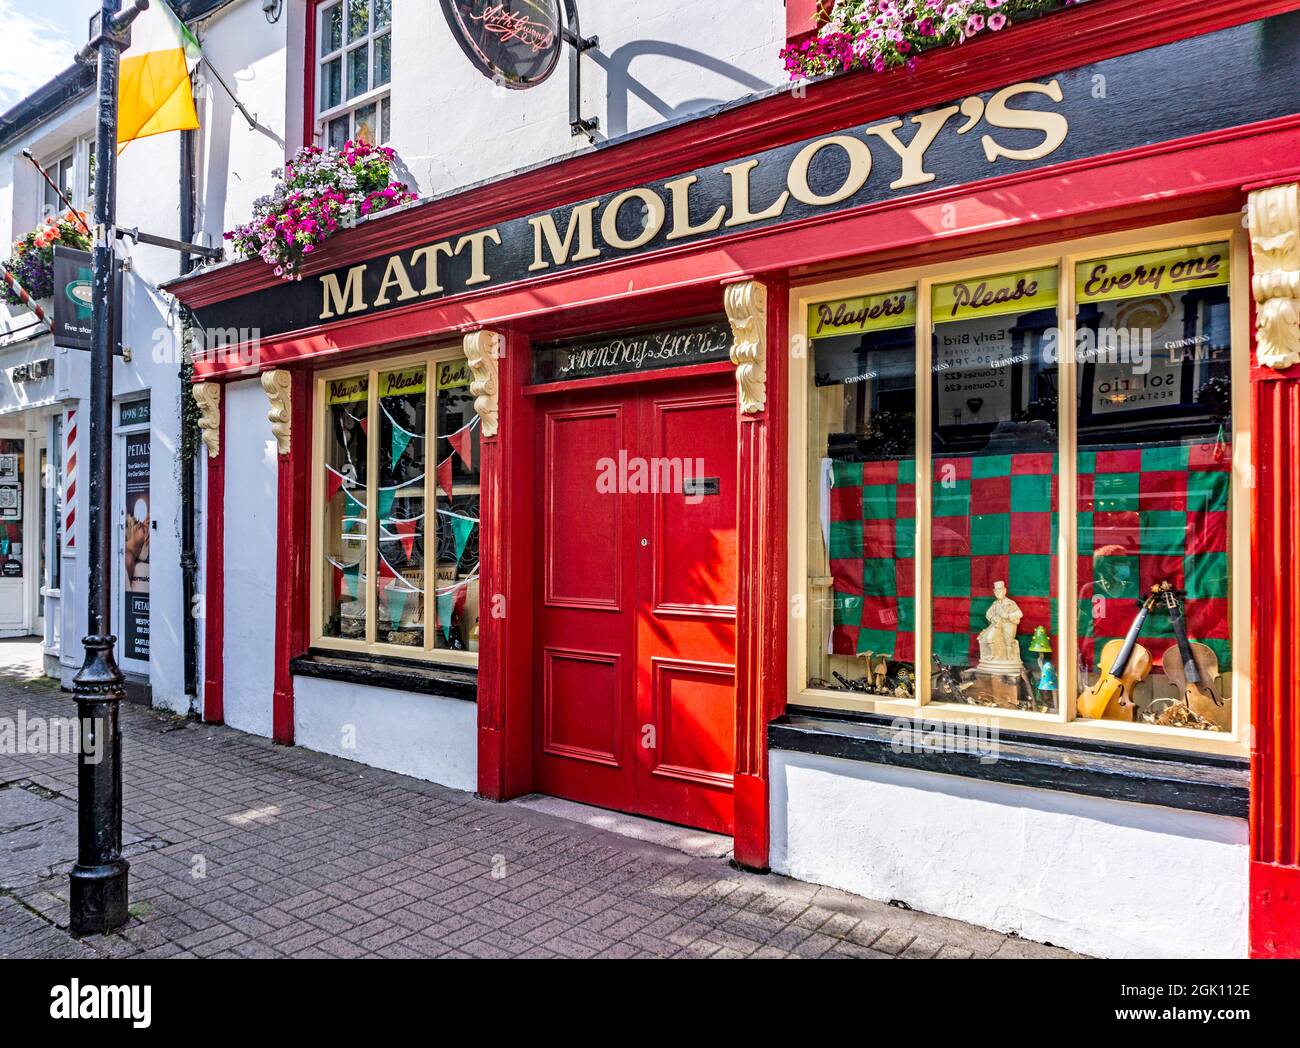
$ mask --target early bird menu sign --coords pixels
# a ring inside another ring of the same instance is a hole
[[[940,189],[1291,115],[1300,97],[1300,12],[1294,11],[962,98],[934,108],[888,117],[667,177],[354,263],[300,281],[286,282],[196,310],[200,324],[258,329],[263,339],[366,315],[792,222]],[[510,20],[515,16],[542,18],[555,4],[443,1],[482,46],[483,68],[509,64],[486,45],[509,47],[526,66],[526,52],[545,41],[545,30]],[[862,317],[828,318],[834,328],[872,320],[871,303]],[[534,79],[544,67],[515,70]],[[1214,87],[1212,100],[1201,104],[1208,83]]]

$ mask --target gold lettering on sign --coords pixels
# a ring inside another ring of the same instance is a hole
[[[801,149],[792,162],[788,174],[787,181],[790,193],[798,200],[808,205],[827,206],[839,202],[853,195],[864,185],[871,173],[872,159],[870,148],[863,140],[847,135],[835,135],[813,142]],[[849,157],[849,170],[842,185],[836,190],[828,194],[816,194],[809,185],[808,178],[810,166],[814,158],[821,150],[831,146],[840,146]]]
[[[602,238],[609,246],[621,250],[632,250],[647,244],[662,228],[666,215],[665,205],[657,193],[648,188],[638,187],[618,194],[611,200],[602,213],[600,226]],[[646,211],[644,226],[641,232],[631,239],[623,238],[617,228],[618,217],[625,203],[634,199],[639,200],[644,204]]]
[[[760,160],[756,158],[722,169],[730,177],[731,183],[732,215],[725,223],[725,227],[733,227],[780,216],[785,209],[790,197],[789,190],[784,190],[768,208],[758,213],[751,212],[750,185],[750,173],[760,165]]]
[[[866,133],[877,137],[898,155],[901,161],[901,172],[899,178],[889,184],[891,189],[900,189],[933,181],[937,176],[924,170],[925,153],[950,118],[961,109],[957,106],[952,106],[911,117],[918,128],[907,145],[903,145],[896,136],[896,130],[904,125],[901,119],[868,127]]]
[[[467,243],[471,248],[471,276],[466,281],[466,287],[488,282],[490,278],[485,269],[485,242],[490,239],[499,246],[502,242],[500,232],[495,228],[464,235],[456,245],[455,252],[458,256]]]
[[[366,307],[363,292],[363,281],[367,267],[364,263],[348,269],[345,283],[341,287],[338,275],[334,273],[328,273],[321,276],[323,298],[323,305],[319,320],[326,320],[338,315],[345,315],[363,311]]]
[[[367,262],[320,276],[322,293],[321,321],[444,293],[442,261],[465,257],[468,274],[452,294],[492,282],[487,244],[503,245],[503,236],[526,238],[531,227],[533,252],[528,274],[652,246],[666,229],[665,242],[699,239],[720,231],[781,219],[793,198],[808,208],[828,208],[855,199],[872,178],[875,159],[899,163],[889,190],[903,190],[936,182],[937,174],[926,170],[927,153],[959,113],[965,120],[947,135],[950,145],[983,122],[992,130],[979,138],[989,164],[1005,159],[1021,162],[1043,161],[1062,146],[1069,132],[1068,120],[1062,113],[1033,108],[1037,95],[1060,104],[1064,100],[1061,85],[1055,80],[1015,83],[992,94],[987,103],[976,94],[937,109],[783,147],[766,154],[666,180],[661,185],[625,189],[607,200],[597,198],[424,246],[406,255],[370,260],[384,271],[373,302],[366,302]],[[1037,145],[1013,148],[993,137],[998,129],[1042,135]],[[619,227],[634,203],[640,226],[627,236]],[[960,178],[976,180],[984,174],[967,164]],[[517,280],[524,275],[514,271],[494,274],[496,279]],[[510,243],[511,260],[528,245]],[[905,143],[900,134],[906,123],[913,125]],[[692,216],[692,203],[711,209]],[[873,191],[874,200],[889,196],[884,191]],[[756,203],[755,192],[767,198]]]
[[[534,260],[527,269],[532,272],[548,268],[553,264],[543,259],[544,245],[549,251],[555,265],[562,265],[570,261],[581,261],[597,257],[601,254],[594,242],[594,213],[601,203],[599,199],[575,206],[570,213],[569,222],[563,238],[559,234],[555,219],[550,213],[527,219],[534,231]],[[578,244],[578,251],[569,257],[576,237]]]
[[[424,263],[425,282],[420,294],[424,296],[441,293],[443,289],[439,279],[438,260],[444,256],[450,258],[454,253],[450,241],[444,241],[422,247],[414,251],[411,256],[411,267]]]
[[[399,291],[396,301],[400,302],[416,297],[417,293],[411,283],[406,268],[399,255],[394,255],[389,258],[379,290],[373,301],[374,306],[386,305],[389,301],[388,292],[394,285]]]
[[[724,205],[719,205],[711,218],[699,225],[693,226],[690,220],[689,195],[691,187],[700,180],[697,175],[690,175],[664,183],[671,194],[672,218],[670,231],[666,238],[670,241],[714,231],[720,227],[727,211]]]
[[[1037,130],[1043,133],[1045,139],[1037,146],[1026,149],[1010,149],[999,144],[987,133],[981,139],[986,157],[992,163],[1002,157],[1023,161],[1036,161],[1050,155],[1064,142],[1069,130],[1068,122],[1064,115],[1041,110],[1010,108],[1007,103],[1020,94],[1041,94],[1060,104],[1063,98],[1059,83],[1054,78],[1046,85],[1034,83],[1020,83],[1001,89],[990,98],[983,117],[991,126],[1009,129]]]

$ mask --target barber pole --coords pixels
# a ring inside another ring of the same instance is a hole
[[[66,413],[65,432],[65,450],[64,521],[63,534],[65,538],[65,548],[72,551],[76,546],[75,536],[76,505],[75,499],[77,482],[76,425],[77,412],[75,408],[69,408]]]

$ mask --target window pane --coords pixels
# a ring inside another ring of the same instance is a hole
[[[349,131],[350,115],[345,115],[330,121],[328,127],[328,145],[337,148],[342,148],[349,139]]]
[[[339,50],[342,44],[342,6],[337,4],[328,9],[323,15],[320,51],[321,57]]]
[[[374,28],[377,30],[391,23],[391,0],[374,0]]]
[[[391,37],[388,33],[374,40],[375,57],[374,62],[374,86],[378,87],[389,82],[391,78]]]
[[[915,293],[912,289],[811,306],[809,312],[813,381],[810,391],[809,533],[809,684],[814,687],[911,697],[915,684]]]
[[[368,31],[368,0],[348,0],[348,31],[347,38],[350,43],[365,37]]]
[[[425,434],[426,406],[426,369],[422,364],[407,368],[379,373],[380,441],[378,451],[378,506],[379,532],[377,594],[378,616],[375,641],[423,649],[425,641],[425,477],[427,461]]]
[[[1078,550],[1080,687],[1091,688],[1111,669],[1126,668],[1145,678],[1132,687],[1132,704],[1109,698],[1107,686],[1086,691],[1079,700],[1078,715],[1210,730],[1232,729],[1229,562],[1231,482],[1231,349],[1228,244],[1219,243],[1084,262],[1077,267],[1078,453]],[[1143,598],[1166,582],[1169,586],[1145,617],[1127,663],[1119,659]],[[1180,631],[1188,642],[1185,654],[1177,641]],[[1198,675],[1200,686],[1187,686]]]
[[[437,511],[436,528],[435,649],[478,651],[479,627],[479,425],[469,388],[470,377],[466,361],[440,362],[434,366],[437,384],[436,427],[438,436],[435,481]]]
[[[374,145],[377,141],[375,123],[376,121],[376,103],[371,103],[357,108],[354,113],[355,127],[353,137],[355,141]]]
[[[364,44],[348,53],[348,99],[352,98],[364,93],[368,88],[369,58],[369,44]]]
[[[1053,268],[945,283],[933,288],[932,317],[931,634],[933,701],[1050,712],[1056,708],[1053,673],[1046,671],[1056,633],[1057,375],[1054,353],[1057,318],[1057,270]]]
[[[381,122],[380,143],[387,143],[390,139],[390,112],[391,104],[389,99],[386,98],[380,101]]]
[[[367,507],[373,494],[367,491],[367,447],[368,375],[362,374],[327,381],[325,392],[326,424],[323,487],[325,499],[323,532],[326,562],[323,566],[322,631],[324,636],[366,640],[365,607],[365,571],[367,532]]]
[[[342,58],[336,58],[322,66],[322,99],[318,110],[323,112],[338,106],[342,101]]]

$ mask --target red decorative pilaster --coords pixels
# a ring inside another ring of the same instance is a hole
[[[784,710],[786,681],[786,584],[787,498],[785,460],[787,419],[788,297],[785,286],[765,281],[755,290],[741,291],[746,281],[727,286],[727,310],[738,339],[732,355],[738,366],[738,399],[741,411],[738,423],[738,570],[736,662],[736,770],[734,782],[734,859],[740,866],[765,871],[769,865],[770,825],[767,724]],[[761,336],[762,397],[756,396],[757,384],[743,372],[754,365],[754,350],[742,348],[742,342]],[[758,310],[766,312],[760,330],[746,329],[747,322],[758,317]]]
[[[478,688],[478,794],[498,802],[532,791],[531,580],[533,521],[532,406],[520,391],[528,383],[529,349],[528,339],[513,333],[473,332],[466,337],[466,352],[474,379],[471,386],[483,424],[480,446],[480,601]],[[480,358],[488,349],[496,353],[494,364]],[[495,417],[495,426],[488,426],[488,415]]]
[[[290,423],[287,449],[278,453],[277,500],[277,562],[274,676],[272,737],[277,744],[290,745],[294,744],[295,723],[293,678],[289,662],[306,647],[308,596],[307,592],[308,498],[311,453],[311,376],[304,370],[289,372],[290,402],[288,408]]]
[[[1248,187],[1254,314],[1252,401],[1256,481],[1253,510],[1252,575],[1253,588],[1252,719],[1250,833],[1250,950],[1254,957],[1300,957],[1300,513],[1300,336],[1300,171],[1271,182]]]
[[[1276,374],[1258,367],[1252,383],[1256,446],[1255,539],[1251,556],[1254,587],[1253,731],[1250,819],[1250,946],[1253,957],[1300,957],[1300,662],[1300,443],[1300,368]]]
[[[202,383],[208,396],[199,398],[204,418],[204,457],[207,463],[205,517],[205,564],[203,573],[204,673],[202,715],[204,722],[224,723],[224,541],[225,439],[224,387],[217,383]]]

